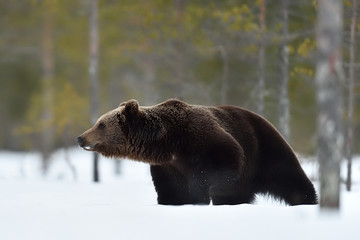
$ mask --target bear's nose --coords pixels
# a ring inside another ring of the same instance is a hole
[[[78,138],[77,136],[77,141],[80,146],[82,147],[83,146],[83,142],[84,142],[82,137],[80,135]]]

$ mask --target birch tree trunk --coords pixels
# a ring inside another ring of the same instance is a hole
[[[46,174],[49,167],[49,159],[51,152],[53,136],[53,130],[51,126],[52,115],[53,97],[53,88],[52,90],[53,82],[54,71],[53,52],[53,26],[51,12],[51,5],[45,2],[44,5],[44,15],[43,19],[42,40],[42,70],[43,74],[42,81],[42,103],[43,101],[42,116],[43,124],[41,136],[41,142],[42,164],[42,172],[44,176]]]
[[[90,45],[89,43],[90,49],[89,69],[90,83],[90,93],[91,123],[94,124],[99,116],[99,95],[98,72],[98,14],[97,0],[91,0],[90,5],[90,17],[89,22],[90,22],[89,26],[90,34]],[[99,158],[98,154],[94,152],[93,159],[93,182],[99,182]]]
[[[175,77],[175,91],[174,93],[176,98],[181,99],[183,98],[183,52],[182,54],[183,48],[183,31],[182,22],[184,6],[184,1],[186,0],[175,0],[176,14],[176,25],[178,37],[175,43],[176,58]]]
[[[221,104],[224,105],[227,103],[228,90],[229,86],[228,82],[229,64],[227,53],[225,48],[223,45],[219,45],[219,50],[223,60],[223,73],[221,83]]]
[[[355,79],[354,72],[355,50],[355,37],[357,17],[357,0],[353,0],[352,3],[353,4],[352,8],[353,12],[351,24],[350,29],[350,51],[349,56],[350,54],[349,75],[349,84],[348,115],[347,138],[346,156],[347,158],[347,174],[346,185],[347,191],[351,191],[351,186],[352,182],[351,178],[352,170],[352,165],[353,143],[353,126],[354,104],[354,85]]]
[[[342,10],[342,0],[318,0],[318,8],[317,31],[316,31],[318,55],[316,70],[316,79],[317,101],[319,110],[317,119],[318,137],[318,153],[320,168],[320,207],[323,209],[327,208],[332,209],[339,209],[340,203],[340,162],[343,156],[343,145],[344,141],[342,129],[343,107],[341,82],[343,79],[343,73],[341,67],[341,63],[342,25],[343,21]]]
[[[266,5],[266,0],[262,0],[260,4],[259,24],[260,30],[260,40],[258,60],[258,97],[257,110],[258,114],[263,115],[264,111],[264,105],[265,83],[265,44],[264,35],[265,27]]]
[[[289,36],[288,27],[288,0],[282,0],[283,27],[283,40],[280,49],[281,78],[280,89],[279,112],[279,129],[285,139],[288,141],[290,140],[290,128],[289,123],[290,119],[289,106],[288,90],[289,68],[289,59],[288,40]]]

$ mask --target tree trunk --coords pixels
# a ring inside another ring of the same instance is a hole
[[[90,22],[89,26],[90,32],[90,56],[89,65],[90,87],[90,93],[91,123],[94,124],[99,116],[99,95],[98,72],[98,14],[97,0],[91,0],[90,5]],[[94,153],[93,158],[93,182],[99,182],[99,172],[98,165],[99,158],[97,153]]]
[[[219,45],[219,50],[223,60],[223,73],[221,83],[221,104],[224,105],[227,103],[228,90],[229,86],[228,81],[229,65],[227,53],[225,48],[223,45]]]
[[[290,128],[289,123],[290,119],[289,106],[288,90],[289,68],[289,60],[288,39],[289,35],[288,28],[288,0],[282,0],[283,7],[282,5],[283,23],[283,41],[280,47],[280,53],[281,75],[280,95],[279,106],[279,129],[283,136],[287,141],[290,141]]]
[[[265,27],[266,5],[266,0],[262,0],[260,4],[259,24],[260,30],[260,40],[258,60],[258,95],[257,110],[258,114],[263,115],[264,113],[264,106],[265,84],[265,42],[264,35]]]
[[[352,165],[353,143],[353,125],[354,103],[354,85],[355,79],[354,72],[355,50],[355,38],[357,15],[357,0],[352,0],[353,6],[353,13],[351,25],[350,30],[350,50],[349,79],[349,87],[348,112],[347,145],[346,149],[347,167],[347,172],[346,187],[347,191],[351,191],[351,186],[352,182],[351,177]]]
[[[183,45],[183,31],[182,22],[184,6],[184,1],[186,0],[175,0],[176,14],[176,24],[177,32],[178,36],[176,41],[175,42],[176,60],[175,79],[175,83],[174,96],[179,99],[183,99]]]
[[[45,2],[44,11],[43,25],[42,36],[42,70],[43,74],[42,81],[42,100],[43,104],[42,113],[42,119],[43,123],[41,137],[42,168],[43,176],[47,173],[49,166],[49,158],[51,153],[53,136],[53,130],[51,126],[52,114],[53,96],[53,92],[52,88],[53,84],[54,67],[53,58],[53,31],[51,11],[51,6],[48,6]]]
[[[114,159],[114,174],[117,175],[121,175],[121,164],[122,160],[118,159]]]
[[[323,209],[327,208],[331,209],[338,210],[340,205],[340,162],[343,156],[343,145],[344,141],[342,129],[343,106],[342,97],[342,88],[341,83],[343,80],[343,73],[341,68],[342,20],[342,0],[318,0],[318,14],[316,35],[317,39],[318,56],[316,70],[316,78],[317,102],[319,109],[317,121],[318,135],[318,149],[320,169],[320,207]]]

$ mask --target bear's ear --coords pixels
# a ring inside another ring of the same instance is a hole
[[[121,106],[125,106],[125,108],[123,112],[126,116],[133,115],[135,115],[139,110],[139,104],[137,100],[131,99],[133,100],[130,100],[123,105]]]
[[[119,104],[119,107],[125,106],[127,102],[123,102]]]

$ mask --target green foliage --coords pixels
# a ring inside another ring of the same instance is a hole
[[[69,82],[56,81],[56,90],[53,95],[52,114],[50,119],[46,120],[42,117],[43,101],[40,93],[33,94],[30,100],[30,105],[25,114],[25,122],[20,126],[14,129],[14,134],[18,135],[31,137],[35,134],[40,134],[45,129],[53,129],[57,138],[69,137],[64,135],[64,133],[74,136],[78,133],[79,129],[85,129],[88,125],[89,122],[86,117],[88,114],[88,109],[86,101],[87,99],[82,98],[74,89],[74,85]],[[29,141],[29,139],[25,139],[27,146],[36,147],[36,143],[27,142]]]
[[[59,91],[56,93],[54,101],[55,103],[53,107],[53,116],[52,123],[55,127],[56,135],[61,136],[62,132],[69,131],[72,136],[76,136],[78,130],[82,128],[86,128],[89,122],[83,117],[88,115],[86,99],[82,98],[75,90],[73,85],[69,82],[65,82],[62,86],[59,87]]]
[[[311,38],[307,38],[298,46],[297,50],[297,54],[301,55],[300,56],[305,58],[306,57],[312,52],[314,51],[315,47],[315,41],[310,39]]]
[[[250,9],[247,4],[242,4],[244,5],[238,6],[235,5],[230,8],[219,10],[214,10],[213,14],[215,18],[217,18],[225,24],[227,25],[226,29],[230,32],[239,32],[243,31],[246,32],[255,31],[259,29],[259,27],[255,20],[256,16],[254,14]]]

